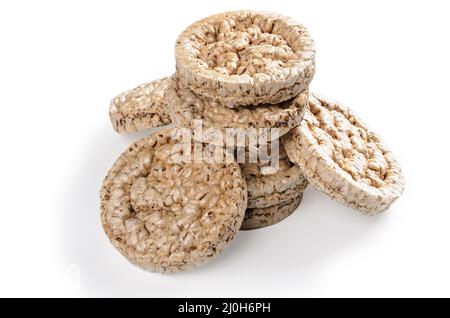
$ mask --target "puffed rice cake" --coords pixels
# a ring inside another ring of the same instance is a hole
[[[133,143],[117,160],[105,178],[101,192],[101,218],[104,229],[112,244],[131,262],[147,271],[168,272],[183,271],[206,263],[219,254],[231,241],[241,226],[247,204],[247,193],[246,184],[238,164],[178,163],[174,161],[175,147],[178,143],[174,128],[168,128]]]
[[[308,104],[308,90],[289,100],[275,104],[262,104],[250,107],[230,108],[224,107],[208,98],[196,94],[188,88],[183,85],[175,76],[167,90],[166,96],[170,103],[168,103],[170,116],[173,124],[178,127],[185,127],[194,130],[195,120],[201,120],[202,130],[212,129],[220,134],[224,137],[226,128],[239,128],[245,131],[249,129],[256,128],[258,134],[268,131],[260,128],[278,128],[278,133],[277,138],[300,124]],[[214,138],[209,139],[205,134],[203,142],[214,143]]]
[[[263,208],[247,208],[244,219],[240,230],[249,230],[258,229],[270,226],[278,223],[282,221],[296,211],[299,206],[301,202],[303,197],[303,192],[300,195],[282,203]]]
[[[248,208],[266,208],[275,205],[279,205],[291,200],[303,193],[308,183],[299,166],[291,162],[287,156],[282,143],[279,143],[278,165],[274,168],[270,162],[244,163],[239,163],[247,184],[248,194]]]
[[[339,103],[328,100],[316,94],[312,94],[309,98],[309,107],[300,125],[282,138],[287,153],[291,161],[299,165],[311,185],[327,194],[339,202],[367,214],[376,214],[385,210],[402,194],[404,187],[404,179],[400,166],[389,149],[377,134],[372,131],[347,107]]]
[[[167,108],[167,101],[165,98],[165,92],[170,82],[170,77],[167,77],[149,82],[127,91],[113,98],[110,104],[109,113],[111,122],[115,131],[119,133],[127,133],[140,131],[156,127],[163,126],[171,123]]]
[[[255,105],[264,103],[277,104],[293,98],[307,89],[314,75],[315,69],[315,45],[306,28],[290,18],[273,13],[250,11],[232,11],[210,16],[193,24],[181,33],[177,40],[175,51],[177,75],[182,83],[198,94],[206,97],[230,108]]]

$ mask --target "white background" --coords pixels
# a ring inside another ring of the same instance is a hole
[[[164,1],[2,1],[0,5],[0,121],[1,143],[0,296],[254,296],[450,296],[449,129],[450,20],[446,1],[260,1]],[[334,202],[310,187],[298,212],[274,227],[241,233],[224,253],[210,264],[191,272],[173,275],[147,273],[129,264],[111,245],[104,234],[99,219],[99,191],[104,174],[127,145],[148,133],[118,135],[113,131],[108,118],[109,101],[115,95],[139,84],[174,73],[174,44],[177,36],[186,26],[204,16],[228,10],[245,8],[272,11],[292,16],[308,27],[317,44],[317,72],[311,89],[348,104],[376,131],[385,139],[402,165],[407,180],[404,195],[383,215],[369,218]]]

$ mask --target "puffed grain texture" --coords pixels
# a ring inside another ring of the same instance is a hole
[[[135,132],[170,124],[170,117],[167,110],[167,102],[164,96],[170,80],[170,76],[147,83],[143,84],[133,89],[127,91],[113,98],[110,105],[109,113],[111,122],[115,131],[119,133],[126,133]]]
[[[307,29],[292,19],[275,13],[250,11],[231,11],[207,17],[189,26],[177,39],[175,52],[177,73],[181,81],[189,87],[196,93],[217,101],[223,105],[231,108],[264,103],[274,104],[291,99],[307,89],[315,73],[315,45]]]
[[[285,148],[290,160],[298,164],[311,184],[318,189],[326,193],[334,199],[343,204],[370,215],[379,213],[385,210],[402,194],[404,187],[404,179],[400,166],[390,151],[379,136],[372,131],[347,107],[314,94],[309,97],[309,107],[300,126],[294,129],[288,134],[282,137]]]
[[[280,222],[296,211],[299,206],[301,202],[303,197],[303,192],[300,195],[285,202],[280,204],[264,208],[248,208],[246,211],[243,223],[242,222],[241,230],[249,230],[258,229],[273,225]]]
[[[101,192],[101,218],[104,229],[112,244],[130,261],[146,271],[169,272],[183,271],[205,263],[216,257],[233,238],[241,226],[247,203],[247,193],[245,181],[238,164],[175,163],[173,159],[174,147],[178,142],[173,137],[174,128],[168,128],[140,140],[133,144],[120,156],[106,176]]]

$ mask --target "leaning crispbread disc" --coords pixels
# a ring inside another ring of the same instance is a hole
[[[257,106],[233,108],[233,109],[222,106],[216,102],[195,93],[191,90],[183,85],[175,76],[166,92],[166,98],[169,100],[168,107],[171,119],[174,125],[178,127],[184,127],[194,130],[196,124],[195,120],[199,120],[204,131],[209,130],[220,132],[224,135],[225,129],[229,128],[242,129],[243,131],[256,128],[258,133],[263,132],[265,128],[278,128],[278,137],[286,133],[293,127],[298,126],[303,116],[308,104],[308,90],[291,99],[277,104],[261,104]],[[213,142],[208,139],[205,135],[203,142]]]
[[[273,225],[280,222],[286,218],[294,212],[299,206],[302,200],[303,192],[300,195],[280,204],[279,204],[264,208],[247,208],[244,219],[240,230],[249,230],[262,228]]]
[[[318,189],[326,193],[334,199],[348,206],[368,214],[375,214],[385,210],[402,194],[404,186],[404,178],[399,165],[392,153],[385,145],[378,135],[373,132],[363,123],[358,119],[350,109],[338,103],[329,101],[313,93],[309,99],[309,107],[300,126],[296,128],[282,138],[289,159],[300,166],[309,182]]]
[[[169,115],[166,109],[167,105],[164,95],[170,80],[170,76],[147,83],[143,84],[131,90],[125,92],[115,97],[111,102],[109,111],[110,119],[114,129],[120,133],[131,132],[135,132],[170,124],[170,120]]]
[[[231,108],[264,103],[278,103],[292,98],[307,89],[313,77],[315,70],[315,46],[306,28],[290,18],[275,13],[248,11],[231,11],[205,18],[189,26],[177,39],[175,52],[176,58],[177,75],[183,83],[196,93],[205,96]]]
[[[275,205],[279,205],[291,200],[296,197],[304,191],[308,184],[299,166],[290,161],[286,154],[282,143],[280,143],[278,161],[275,168],[271,162],[243,163],[240,164],[243,174],[246,180],[248,192],[248,208],[266,208]]]
[[[131,145],[117,160],[105,178],[101,193],[101,216],[103,227],[112,244],[131,262],[148,271],[173,272],[185,270],[205,263],[220,253],[233,238],[241,226],[247,203],[247,193],[245,181],[238,164],[234,163],[227,164],[213,163],[179,163],[175,160],[182,152],[175,128],[169,128],[142,139]]]

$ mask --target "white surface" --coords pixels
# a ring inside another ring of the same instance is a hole
[[[0,48],[1,154],[0,296],[370,296],[450,296],[450,273],[449,144],[450,108],[448,96],[450,43],[447,34],[450,29],[448,1],[255,1],[163,1],[4,1],[0,3]],[[173,46],[178,33],[195,20],[214,13],[240,8],[274,11],[292,16],[309,28],[317,44],[317,72],[311,88],[348,104],[385,139],[402,165],[406,178],[406,191],[388,212],[378,217],[368,218],[338,204],[310,187],[305,194],[300,210],[282,223],[266,229],[241,233],[223,255],[210,264],[192,272],[168,276],[143,272],[128,263],[108,242],[100,225],[98,194],[104,174],[127,145],[146,133],[121,136],[113,132],[107,114],[109,102],[114,95],[144,82],[170,74],[174,71]]]

